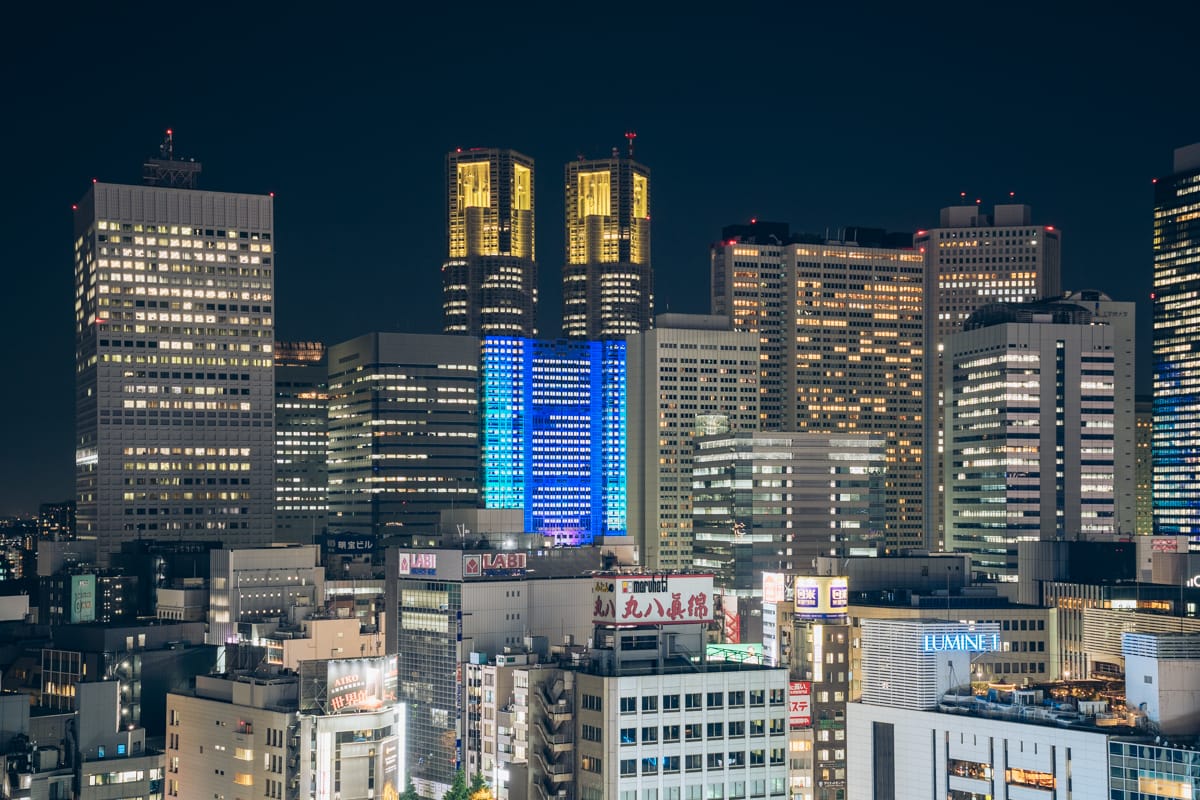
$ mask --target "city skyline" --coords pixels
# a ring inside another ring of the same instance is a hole
[[[131,184],[167,126],[176,129],[177,154],[205,162],[200,188],[224,192],[275,193],[279,250],[277,338],[337,343],[377,329],[434,334],[440,330],[440,265],[444,258],[444,156],[453,147],[506,147],[529,154],[538,165],[539,327],[544,338],[558,336],[563,231],[561,169],[578,156],[604,158],[636,129],[636,158],[654,174],[655,312],[707,313],[708,249],[724,225],[766,218],[812,232],[858,225],[910,232],[935,225],[939,208],[979,198],[985,208],[1013,197],[1063,232],[1063,289],[1094,288],[1139,304],[1138,390],[1149,391],[1152,178],[1170,173],[1173,149],[1200,140],[1200,111],[1179,107],[1173,85],[1161,77],[1186,65],[1185,19],[1165,30],[1148,20],[1079,19],[1056,9],[1039,9],[1036,28],[1053,34],[1042,49],[1025,47],[1029,18],[1017,12],[999,20],[982,9],[924,17],[896,12],[865,14],[852,25],[829,13],[780,11],[743,38],[731,18],[638,19],[615,77],[578,63],[579,21],[502,22],[491,35],[460,29],[479,56],[430,66],[451,34],[413,28],[404,48],[391,48],[391,26],[336,20],[317,33],[311,20],[256,8],[228,30],[175,9],[156,13],[155,25],[186,20],[198,40],[219,30],[230,57],[205,61],[176,58],[173,44],[160,37],[124,48],[138,18],[135,9],[107,14],[84,11],[31,31],[2,56],[15,83],[13,118],[23,121],[3,133],[12,166],[3,229],[15,235],[8,263],[21,265],[2,308],[9,339],[23,343],[12,355],[14,389],[5,394],[3,412],[10,423],[0,478],[0,515],[71,497],[73,439],[70,213],[93,179]],[[462,83],[518,30],[524,47],[520,110],[501,92]],[[85,54],[100,45],[106,68],[96,80],[100,111],[92,122],[72,102]],[[849,59],[840,38],[804,36],[821,27],[842,32],[867,59]],[[764,41],[784,45],[790,28],[805,47],[762,47]],[[223,108],[250,110],[232,126]],[[248,51],[269,29],[270,49]],[[730,48],[715,58],[712,43],[724,36]]]

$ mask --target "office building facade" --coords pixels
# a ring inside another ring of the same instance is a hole
[[[798,432],[859,433],[880,436],[886,439],[886,510],[884,540],[891,548],[924,546],[923,442],[923,256],[910,248],[897,245],[896,237],[873,229],[848,229],[838,242],[786,233],[786,226],[777,225],[778,233],[749,237],[734,228],[712,251],[713,313],[731,315],[734,329],[758,332],[762,349],[760,427]]]
[[[1132,341],[1116,343],[1112,325],[1098,324],[1087,307],[1066,301],[986,306],[967,319],[965,330],[946,340],[946,496],[945,527],[948,549],[972,554],[972,573],[975,580],[1017,581],[1017,543],[1024,540],[1063,540],[1117,533],[1114,490],[1116,463],[1134,464],[1132,443],[1116,452],[1116,395],[1127,394],[1129,415],[1121,421],[1132,429],[1132,363],[1125,367],[1123,348],[1132,349]]]
[[[397,536],[405,539],[437,537],[440,510],[477,504],[479,490],[478,341],[475,337],[377,332],[331,346],[329,353],[329,529],[334,532],[349,532],[382,538]]]
[[[928,546],[940,547],[944,540],[941,511],[944,505],[944,394],[945,376],[944,343],[948,336],[962,329],[963,323],[978,307],[995,302],[1027,302],[1061,295],[1061,232],[1050,226],[1032,224],[1032,208],[1019,203],[997,204],[990,216],[977,204],[942,208],[937,227],[915,233],[913,246],[925,256],[926,340],[925,385],[930,388],[925,397],[926,441],[926,506],[931,509]]]
[[[759,410],[759,338],[751,332],[732,332],[728,318],[703,315],[659,314],[654,329],[627,338],[628,529],[638,538],[642,564],[651,569],[684,569],[692,564],[692,460],[695,438],[715,426],[734,432],[757,430]]]
[[[698,437],[692,470],[694,533],[693,557],[696,568],[714,571],[717,593],[745,600],[762,600],[761,573],[768,570],[812,569],[816,556],[848,556],[853,547],[879,541],[883,534],[885,441],[867,435],[774,432],[744,432]]]
[[[1153,535],[1153,482],[1152,459],[1153,425],[1153,397],[1138,396],[1135,401],[1135,450],[1136,454],[1134,471],[1135,489],[1135,534],[1139,536]]]
[[[624,341],[547,341],[502,337],[484,338],[481,365],[482,397],[482,464],[484,508],[524,510],[526,531],[552,537],[556,543],[570,545],[590,543],[604,536],[626,535],[626,345]]]
[[[1152,448],[1154,521],[1155,534],[1200,534],[1200,441],[1200,415],[1197,411],[1197,384],[1200,379],[1200,352],[1194,348],[1195,328],[1200,317],[1200,269],[1196,264],[1192,246],[1200,231],[1195,194],[1200,187],[1200,143],[1175,150],[1173,174],[1155,181],[1154,194],[1153,243],[1154,274],[1153,293],[1153,405],[1154,427]]]
[[[98,540],[97,560],[105,566],[122,542],[146,536],[159,539],[219,537],[232,547],[268,544],[274,519],[273,246],[273,199],[268,196],[212,192],[168,186],[136,186],[95,183],[76,207],[74,228],[76,352],[76,471],[78,536]]]
[[[321,342],[277,342],[275,352],[275,428],[276,432],[275,473],[276,489],[274,542],[313,544],[326,529],[328,508],[327,485],[328,406],[326,348]]]
[[[442,268],[444,333],[476,336],[503,335],[533,337],[537,335],[537,268],[535,258],[534,160],[511,149],[473,148],[446,154],[447,215],[447,259]]]
[[[628,157],[620,157],[615,149],[610,159],[572,161],[565,166],[565,256],[562,277],[562,336],[571,339],[610,339],[652,328],[654,308],[654,282],[650,253],[650,176],[648,168]]]

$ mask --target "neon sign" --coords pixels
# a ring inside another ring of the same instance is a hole
[[[960,651],[971,652],[992,652],[1000,650],[1000,638],[998,633],[970,632],[948,634],[923,634],[922,648],[924,652]]]

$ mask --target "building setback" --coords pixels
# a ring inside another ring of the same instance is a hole
[[[534,160],[510,149],[473,148],[450,152],[446,158],[447,216],[447,259],[442,268],[444,330],[445,334],[537,336],[537,271],[535,251]]]
[[[76,469],[78,536],[98,540],[97,559],[103,567],[124,541],[148,536],[156,539],[221,538],[229,547],[269,544],[274,520],[273,248],[273,199],[268,196],[202,191],[183,184],[140,186],[94,183],[76,207],[74,231],[76,352]],[[148,163],[162,175],[181,165],[199,168],[198,164],[165,158]]]

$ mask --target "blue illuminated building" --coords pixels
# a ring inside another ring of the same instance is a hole
[[[1152,455],[1154,533],[1200,535],[1200,342],[1195,331],[1200,324],[1200,263],[1196,256],[1195,243],[1200,237],[1200,143],[1175,150],[1174,174],[1156,181],[1153,235],[1154,274],[1153,315],[1153,355],[1154,365]]]
[[[523,509],[526,530],[553,537],[557,543],[568,545],[588,544],[598,537],[626,535],[626,346],[624,341],[539,340],[511,337],[484,337],[481,362],[483,491],[485,508]]]

